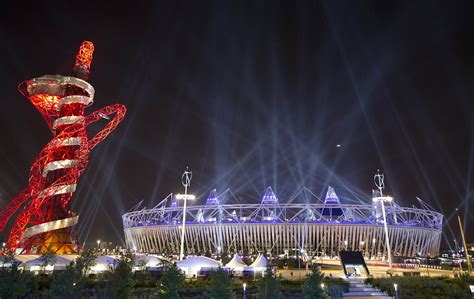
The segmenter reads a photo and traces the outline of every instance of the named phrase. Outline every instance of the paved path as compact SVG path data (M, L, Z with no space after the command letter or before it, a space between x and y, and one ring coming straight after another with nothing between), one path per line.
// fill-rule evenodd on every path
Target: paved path
M372 287L369 285L365 284L363 279L349 279L350 286L349 287L349 292L343 294L342 298L355 299L391 299L391 297L377 289Z

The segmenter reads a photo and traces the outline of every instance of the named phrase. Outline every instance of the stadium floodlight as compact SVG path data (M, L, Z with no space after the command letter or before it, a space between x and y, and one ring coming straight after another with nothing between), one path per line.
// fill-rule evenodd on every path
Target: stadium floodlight
M387 249L387 253L389 265L389 269L392 270L392 258L388 230L386 217L385 206L385 202L390 203L393 201L393 197L387 196L383 196L384 182L384 175L377 171L377 174L375 174L374 179L375 184L378 189L379 196L373 197L373 202L376 203L381 203L382 212L386 243Z
M393 197L389 196L378 196L380 197L375 197L372 199L374 203L381 202L385 202L389 203L393 201Z
M195 200L195 195L189 194L177 194L175 195L176 199L181 200Z
M188 168L187 167L181 178L182 182L183 187L184 186L185 190L184 194L177 194L175 197L176 199L185 201L184 202L183 207L183 218L182 223L181 236L180 253L179 260L182 260L184 256L184 246L185 230L186 214L187 200L194 200L196 196L189 194L187 194L187 190L190 185L190 184L192 177L192 172L188 170Z

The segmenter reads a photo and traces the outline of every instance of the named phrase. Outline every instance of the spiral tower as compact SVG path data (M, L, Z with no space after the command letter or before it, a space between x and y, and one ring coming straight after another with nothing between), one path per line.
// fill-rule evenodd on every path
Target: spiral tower
M93 104L94 88L87 81L89 76L94 46L92 42L84 41L79 50L73 70L73 76L47 75L22 82L19 86L19 91L27 97L44 118L53 135L53 139L45 146L36 158L31 168L28 185L0 211L0 231L2 231L12 216L21 209L13 224L7 243L6 250L13 251L20 247L24 253L39 253L50 251L59 254L78 253L79 246L73 227L78 223L79 215L71 210L71 199L77 187L77 181L86 168L91 150L112 132L124 118L126 111L125 106L117 104L104 107L86 116L84 109ZM109 120L104 128L91 138L88 138L86 127L102 119Z

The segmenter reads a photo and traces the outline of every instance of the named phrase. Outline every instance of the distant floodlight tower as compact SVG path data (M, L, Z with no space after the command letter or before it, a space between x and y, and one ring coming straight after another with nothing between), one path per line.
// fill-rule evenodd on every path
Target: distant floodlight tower
M393 201L393 198L389 196L383 196L383 190L385 186L384 183L384 175L379 172L379 170L378 170L374 177L374 181L376 186L378 189L378 196L372 198L374 203L379 203L381 204L383 219L385 235L387 251L387 253L390 271L392 268L392 259L390 243L388 231L386 215L385 208L384 204L385 202L390 203Z
M186 169L182 175L181 180L182 178L182 185L184 186L185 190L184 194L176 194L176 199L184 201L183 206L183 217L181 231L180 253L179 260L182 260L184 257L184 248L185 234L186 212L187 204L187 200L194 200L196 196L189 194L187 194L188 187L190 187L190 183L192 178L192 172L187 169L189 168L186 168Z
M77 181L87 166L90 151L113 131L123 119L126 112L125 106L119 104L107 106L86 116L84 110L93 103L94 89L87 81L89 75L94 47L92 42L84 41L78 52L73 70L73 76L47 75L22 82L19 86L19 91L30 100L37 110L41 113L53 135L53 139L45 146L35 160L31 168L28 185L6 205L0 213L0 232L15 213L24 204L13 224L7 243L7 250L13 252L20 246L25 253L42 253L50 250L58 254L76 253L79 247L73 227L78 221L79 215L70 210L72 196L77 187ZM115 115L96 135L89 139L86 130L89 125L104 118L108 120L110 115Z

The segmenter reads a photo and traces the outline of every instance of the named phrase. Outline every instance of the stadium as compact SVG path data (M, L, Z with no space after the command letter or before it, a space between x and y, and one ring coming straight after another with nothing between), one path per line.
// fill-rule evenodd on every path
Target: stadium
M272 255L336 257L341 250L362 251L365 257L375 260L387 260L387 255L408 257L417 255L426 256L434 256L438 254L442 235L443 216L418 198L419 207L401 207L393 201L384 203L369 199L368 203L352 204L341 203L334 189L329 186L324 200L319 199L310 189L303 188L285 202L280 201L270 186L266 189L260 202L240 204L238 198L229 189L218 195L215 189L211 191L204 205L191 205L187 207L185 232L184 253L190 255L216 255L236 253L243 254L267 253ZM122 216L127 247L137 252L145 253L176 254L180 251L180 242L184 209L172 193L152 209L142 208L141 203ZM302 203L297 200L302 195L310 194L311 198ZM386 232L383 212L386 216ZM387 242L391 250L387 253ZM388 234L389 242L384 238ZM375 200L378 191L374 193Z

